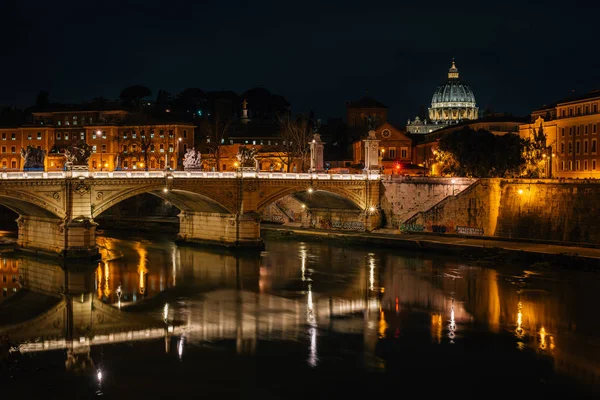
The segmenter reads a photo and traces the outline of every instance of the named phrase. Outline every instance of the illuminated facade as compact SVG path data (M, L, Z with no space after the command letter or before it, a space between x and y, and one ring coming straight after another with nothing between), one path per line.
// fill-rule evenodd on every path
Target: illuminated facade
M18 127L0 128L0 170L22 170L23 161L20 155L21 149L31 145L46 151L45 171L63 170L65 162L64 149L73 143L83 140L94 149L89 161L90 171L111 171L115 169L164 169L166 165L176 169L187 149L194 147L194 125L190 123L175 122L171 123L130 123L130 112L122 110L75 110L70 111L32 112L33 119L32 123ZM148 147L150 153L147 157L142 147Z
M426 134L445 127L450 124L457 123L466 120L475 120L479 118L478 108L475 101L475 97L469 86L459 80L459 74L454 61L452 61L452 65L448 73L447 81L442 85L438 86L432 97L431 106L429 109L429 120L417 117L414 121L408 121L407 126L407 133Z
M522 138L533 138L541 129L546 138L547 150L544 159L548 161L544 162L544 176L550 178L600 178L600 158L598 153L600 126L600 91L593 91L579 97L565 100L535 111L531 115L531 123L522 124L519 131Z

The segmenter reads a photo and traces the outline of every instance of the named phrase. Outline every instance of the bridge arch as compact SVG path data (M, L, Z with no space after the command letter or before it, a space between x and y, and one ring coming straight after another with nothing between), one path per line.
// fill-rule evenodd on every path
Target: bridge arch
M259 202L258 207L258 213L262 212L268 206L290 195L294 195L310 208L327 208L328 203L332 208L356 210L364 210L365 206L365 200L360 196L364 195L362 191L351 191L338 187L316 187L303 185L305 186L294 186L280 190L266 197Z
M26 217L36 217L49 218L64 219L65 215L64 210L55 205L53 205L46 201L31 193L22 193L18 191L10 190L3 190L0 194L0 204L20 215Z
M185 212L203 212L231 214L233 211L208 195L182 189L169 188L165 191L166 186L163 184L156 184L147 186L137 187L121 191L106 198L97 195L97 198L102 197L99 202L92 204L92 218L97 217L105 211L127 199L142 194L148 193L168 201L176 207Z

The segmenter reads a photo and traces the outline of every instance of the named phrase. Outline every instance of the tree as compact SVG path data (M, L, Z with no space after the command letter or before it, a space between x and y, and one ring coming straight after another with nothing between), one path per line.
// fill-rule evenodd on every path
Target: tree
M205 152L208 152L215 162L216 171L221 171L221 164L222 148L225 144L231 122L230 120L223 121L216 119L213 121L206 121L201 127L203 135L207 142L204 144Z
M120 98L126 105L134 107L138 110L140 110L140 102L141 98L147 97L152 95L152 91L148 88L144 86L140 85L134 85L126 88L122 90L120 94Z
M480 177L495 177L512 176L517 174L523 162L521 155L522 151L522 143L518 135L509 133L501 136L497 136L485 130L475 131L468 127L450 133L440 139L437 151L436 158L443 171L457 176Z
M524 160L521 175L530 178L540 178L543 174L545 164L544 159L549 156L546 144L546 136L541 125L537 131L533 128L533 137L522 139L522 155Z
M300 163L302 173L306 170L306 163L310 154L310 146L309 142L312 134L310 127L311 121L305 117L300 117L295 120L293 120L288 117L280 117L279 121L280 137L283 142L283 150L281 153L280 158L283 164L286 165L287 172L290 172L290 168L293 160L297 159Z

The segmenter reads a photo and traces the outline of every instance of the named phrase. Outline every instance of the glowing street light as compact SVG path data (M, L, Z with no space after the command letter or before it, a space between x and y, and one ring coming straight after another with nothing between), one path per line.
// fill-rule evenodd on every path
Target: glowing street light
M522 195L523 194L523 190L521 189L519 189L518 192L519 195Z
M163 192L166 193L168 192L168 188L166 186L164 189L163 187Z
M310 188L307 189L309 190L307 190L309 194L312 194L314 190L311 186Z

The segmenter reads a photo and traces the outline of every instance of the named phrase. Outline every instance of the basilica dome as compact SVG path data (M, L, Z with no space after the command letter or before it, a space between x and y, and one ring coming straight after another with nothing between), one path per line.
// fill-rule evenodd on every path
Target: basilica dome
M448 73L448 78L445 84L439 86L433 94L431 106L429 109L429 117L431 121L438 122L445 122L447 123L458 122L465 119L470 120L478 118L478 107L477 109L474 95L469 86L459 80L459 74L454 61Z

